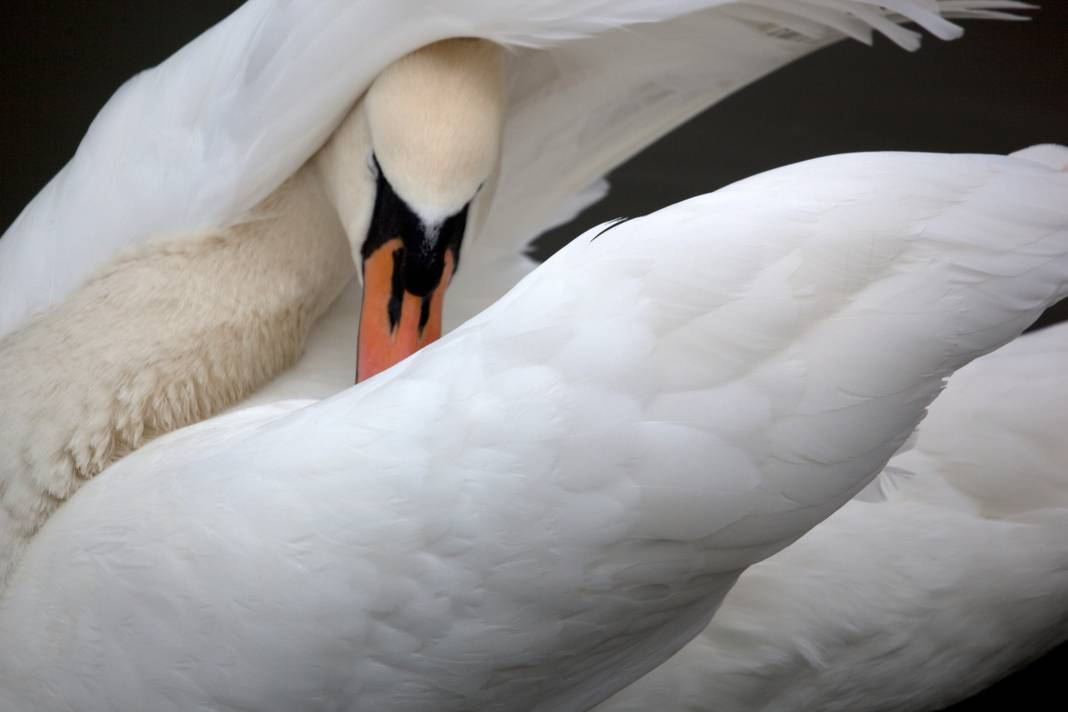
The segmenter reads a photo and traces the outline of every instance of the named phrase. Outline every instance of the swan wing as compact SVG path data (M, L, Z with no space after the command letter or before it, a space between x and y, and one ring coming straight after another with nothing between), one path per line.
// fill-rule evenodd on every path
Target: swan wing
M651 709L741 712L754 709L847 711L865 709L939 710L980 691L1063 640L1068 586L1068 554L1062 546L1068 533L1068 447L1062 433L1068 395L1064 366L1068 359L1068 324L1062 323L1024 336L956 372L919 428L913 449L894 457L879 478L884 497L876 502L852 500L785 550L745 571L706 630L670 660L596 709L600 712L637 712Z
M559 92L577 98L566 73L578 72L583 87L568 116L586 118L587 132L603 132L590 148L590 169L559 182L567 188L523 212L513 201L529 201L545 183L500 188L514 207L494 218L495 232L508 234L512 253L561 211L562 203L645 144L730 91L844 32L863 38L873 27L910 47L916 34L890 22L866 0L675 0L671 1L538 0L519 4L480 0L440 3L418 0L316 1L251 0L160 65L127 81L98 114L72 160L31 202L0 241L0 336L19 326L27 317L61 300L119 250L149 238L196 232L236 222L302 164L322 143L379 71L397 57L435 40L462 35L482 36L517 48L518 74L517 99L559 107ZM614 52L629 28L639 28L637 38L659 23L700 11L702 28L740 27L747 40L728 44L728 73L717 74L719 85L692 80L702 69L715 66L722 30L704 43L676 21L667 35L652 34L638 53ZM550 145L560 124L551 122L513 148L506 145L509 181L538 147L567 152L564 160L576 163L576 134ZM959 33L928 0L898 0L890 5L943 38ZM694 52L653 63L665 73L666 94L659 96L652 83L657 72L644 67L665 37ZM627 97L640 88L640 122L651 121L647 129L637 129L628 115ZM946 8L1021 7L1020 3L952 0ZM524 132L547 115L527 105L515 122ZM593 61L601 76L611 75L611 98L595 88ZM615 38L598 50L578 51L608 32ZM804 41L780 38L778 27L796 27ZM542 182L560 159L531 174ZM590 111L615 111L589 122Z

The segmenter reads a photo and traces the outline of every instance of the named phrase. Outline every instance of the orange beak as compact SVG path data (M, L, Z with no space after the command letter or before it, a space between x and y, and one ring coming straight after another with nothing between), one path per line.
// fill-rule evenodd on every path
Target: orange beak
M440 281L434 289L424 296L418 296L404 289L400 271L404 247L401 238L393 238L377 247L373 253L364 259L364 286L362 308L358 335L356 383L360 382L388 368L439 338L442 332L442 315L444 296L455 267L453 255L446 252L444 269Z

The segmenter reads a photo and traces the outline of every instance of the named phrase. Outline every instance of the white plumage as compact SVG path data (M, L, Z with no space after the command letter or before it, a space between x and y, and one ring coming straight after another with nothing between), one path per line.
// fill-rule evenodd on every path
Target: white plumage
M872 486L879 495L850 502L789 548L746 571L707 629L670 660L597 708L606 712L635 712L656 708L671 710L937 710L978 691L1068 637L1068 556L1063 553L1068 484L1060 427L1068 382L1062 375L1068 341L1068 326L1031 335L960 371L937 400L909 451L896 456ZM307 353L298 364L245 402L265 405L281 398L326 397L346 386L353 360L345 348L351 340L352 300L342 297L310 335ZM1012 154L1060 170L1068 168L1068 148L1042 144Z
M701 629L740 571L788 544L857 493L903 443L951 371L1016 336L1047 305L1068 291L1068 175L1026 161L992 156L859 153L783 168L573 242L490 309L394 369L322 402L283 404L231 414L161 439L121 461L68 502L33 540L0 608L0 637L23 644L0 652L0 675L12 709L502 709L584 709L653 667Z
M933 404L912 447L894 458L876 481L881 496L850 501L790 547L744 572L705 631L666 663L597 708L598 712L643 712L650 709L731 712L820 710L826 712L928 711L943 708L976 693L1068 637L1068 466L1068 448L1061 429L1068 409L1068 323L1028 335L960 370Z
M344 17L307 6L298 17L287 4L253 3L163 68L139 77L119 94L102 114L75 161L42 194L0 244L0 334L17 326L32 312L60 300L119 249L154 235L166 235L229 223L269 191L316 147L354 96L373 74L357 75L359 61L383 62L372 53L354 59L337 54L342 40L352 52ZM482 281L463 279L453 289L458 310L473 310L514 282L528 267L515 261L516 247L541 228L585 184L595 196L597 176L687 116L765 72L831 40L825 24L858 36L877 26L908 47L915 35L885 22L862 1L838 0L834 2L695 3L722 7L673 21L575 39L604 27L655 18L640 12L675 13L682 7L619 5L595 19L596 6L542 7L546 14L528 19L545 23L535 41L517 29L515 13L485 35L529 45L567 39L553 48L515 50L512 112L498 199L461 277L478 275ZM956 31L933 16L934 4L906 0L895 4L944 38ZM975 9L974 16L1019 3L941 3L945 10ZM391 51L419 45L414 33L397 33ZM599 694L634 671L625 669L587 694ZM626 58L633 67L604 74L597 68ZM456 18L434 17L421 29L450 27ZM307 383L285 381L297 391L307 391ZM31 676L23 681L32 687L45 678ZM95 688L104 695L125 693L117 689ZM311 352L305 366L328 352ZM293 102L293 88L300 89L302 102ZM590 160L574 160L579 150Z
M1063 374L1068 341L1068 324L1029 335L960 370L934 404L908 448L894 457L867 490L784 551L748 570L728 595L710 626L667 663L599 707L602 712L635 712L657 707L669 710L738 710L915 711L941 709L981 690L1068 637L1068 555L1062 546L1068 519L1068 452L1059 427L1068 408L1068 381ZM1011 155L1068 171L1068 147L1037 144Z
M0 242L0 345L0 496L0 578L47 514L111 461L155 436L201 419L238 400L297 359L309 329L352 272L336 238L344 227L357 249L363 237L342 208L323 198L314 170L300 169L383 68L403 54L445 36L476 35L506 44L512 53L500 169L476 204L459 274L449 293L452 314L475 314L531 268L518 254L528 240L582 200L595 198L603 173L689 116L750 81L846 33L864 39L874 28L909 48L918 40L869 0L696 0L563 3L547 0L514 7L478 0L440 6L423 1L294 3L253 0L160 66L129 81L101 111L71 163L32 202ZM946 39L960 31L938 15L1001 16L996 8L1021 8L1017 2L900 0L886 5ZM370 155L350 157L363 178ZM368 190L361 187L358 214L367 217Z

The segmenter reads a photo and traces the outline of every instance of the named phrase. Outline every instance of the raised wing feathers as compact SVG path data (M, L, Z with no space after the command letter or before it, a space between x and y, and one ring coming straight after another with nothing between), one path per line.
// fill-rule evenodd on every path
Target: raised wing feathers
M528 165L541 182L501 188L511 196L489 232L513 250L546 226L567 199L658 136L736 88L838 36L824 27L861 37L872 26L908 47L914 34L886 21L868 0L675 0L668 4L650 0L500 3L480 0L428 5L425 0L292 3L276 0L253 0L156 68L131 79L103 108L73 159L28 206L0 241L0 336L19 326L28 316L62 299L123 247L157 236L170 236L231 223L266 196L314 152L380 69L407 52L443 37L474 34L516 47L543 48L518 52L521 63L539 57L526 77L540 83L524 91L535 102L558 98L573 72L583 77L585 89L570 97L575 116L598 119L588 124L591 147L576 154L573 136L548 145L559 123L528 133L536 122L516 118L526 147L506 150L510 180ZM735 37L723 64L731 69L709 85L692 69L717 66L717 41L691 32L680 22L658 32L655 24L696 12L693 27L711 31L746 22L753 55ZM653 56L649 38L639 52L616 51L624 32L599 49L599 34L629 26L640 46L642 34L663 32L677 48L655 76L642 66ZM911 17L943 37L953 34L929 0L897 0L892 9ZM559 52L565 72L555 83L543 73L555 62L540 55ZM539 148L562 150L534 171L528 153ZM952 8L1019 8L1020 3L978 0ZM547 187L546 174L561 186L530 207L515 207ZM597 77L605 78L618 93L611 97L597 90ZM625 109L632 95L645 105L633 118ZM558 172L562 159L575 171ZM694 54L677 56L684 47Z

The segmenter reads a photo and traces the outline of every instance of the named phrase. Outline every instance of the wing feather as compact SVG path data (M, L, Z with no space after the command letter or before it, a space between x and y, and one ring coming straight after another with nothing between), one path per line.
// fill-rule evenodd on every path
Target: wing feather
M541 0L517 4L478 0L442 4L418 0L308 1L252 0L157 67L130 79L100 111L70 163L30 203L0 241L0 336L15 328L30 315L62 299L118 251L146 239L187 233L232 223L273 190L318 148L380 69L403 54L435 40L458 35L482 36L516 48L521 87L506 150L505 202L491 218L493 241L514 252L546 226L569 198L648 143L732 91L844 33L862 38L871 26L907 48L915 45L914 33L892 23L867 0L566 0ZM894 0L892 9L945 37L953 34L930 0ZM561 121L537 123L553 109L586 129L553 139ZM1021 7L1017 2L951 3L954 12ZM534 195L558 178L559 187L535 201ZM808 37L782 31L801 26ZM627 104L630 96L640 97L641 105ZM547 154L532 161L539 148Z

